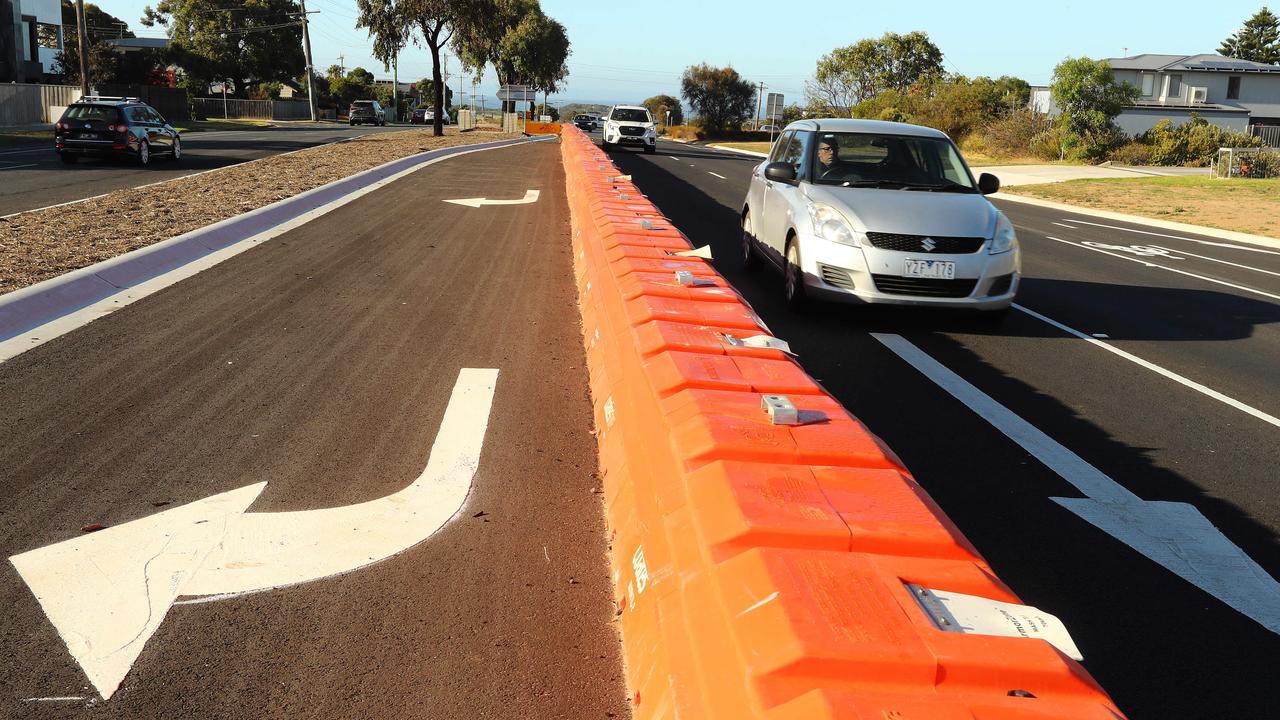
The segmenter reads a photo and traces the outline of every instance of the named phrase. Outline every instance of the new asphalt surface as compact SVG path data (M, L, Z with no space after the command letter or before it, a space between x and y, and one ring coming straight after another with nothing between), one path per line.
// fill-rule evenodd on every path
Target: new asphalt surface
M348 126L335 123L295 124L252 130L191 132L182 134L183 156L176 164L165 157L158 157L146 168L122 159L83 159L72 165L63 164L52 147L52 141L40 143L0 144L0 216L96 196L114 190L136 187L304 148L371 133L401 130L405 127Z
M1280 496L1275 492L1277 426L1171 379L1151 366L1175 373L1270 416L1280 416L1280 251L995 200L1017 225L1023 251L1024 277L1018 304L1090 338L1085 340L1021 309L995 324L959 313L823 306L793 314L783 307L781 276L769 269L747 272L740 261L740 213L755 158L663 141L656 156L625 149L611 153L614 161L696 245L711 245L717 267L750 302L775 334L788 340L805 368L898 453L918 479L1024 601L1063 618L1085 657L1084 664L1132 718L1276 718L1275 688L1280 684L1280 637L1050 500L1081 497L1080 491L872 337L871 332L897 334L1144 500L1189 502L1274 578L1280 575ZM1142 359L1146 366L1109 351L1092 338Z
M346 507L397 493L422 472L455 381L463 367L499 370L485 442L467 501L456 517L427 540L386 561L344 574L257 594L172 607L113 697L100 700L13 565L1 564L0 718L623 718L629 714L623 683L572 268L564 179L557 143L542 142L458 157L424 168L241 255L0 365L0 551L6 557L87 534L97 524L112 528L252 483L268 482L249 514ZM535 204L472 208L443 202L459 198L517 199L533 188L542 193Z

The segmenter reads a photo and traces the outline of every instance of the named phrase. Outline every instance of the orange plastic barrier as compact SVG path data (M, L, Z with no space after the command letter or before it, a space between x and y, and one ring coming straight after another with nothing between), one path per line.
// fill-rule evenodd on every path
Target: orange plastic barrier
M636 718L811 720L1117 720L1122 714L1082 667L1042 640L943 632L911 595L907 583L1011 603L1019 602L883 443L778 349L742 343L746 337L771 334L757 316L705 259L671 255L691 245L582 132L566 124L561 138L573 233L574 264L595 415L628 682ZM774 425L761 409L762 395L786 394L806 417L803 425Z
M528 122L525 127L524 132L530 135L555 134L559 134L562 128L561 124L556 123Z

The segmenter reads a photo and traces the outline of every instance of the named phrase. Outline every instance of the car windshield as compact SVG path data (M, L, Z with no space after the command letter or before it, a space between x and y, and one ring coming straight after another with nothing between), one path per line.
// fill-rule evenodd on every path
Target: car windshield
M954 192L976 192L971 177L954 146L949 140L941 138L869 133L824 133L817 134L813 158L813 182L817 184L857 187L877 187Z
M643 109L634 109L620 108L612 111L611 118L613 121L630 122L639 122L644 123L651 122L647 111Z
M99 120L113 123L118 121L120 116L119 110L115 106L97 105L72 105L65 111L64 119L75 120Z

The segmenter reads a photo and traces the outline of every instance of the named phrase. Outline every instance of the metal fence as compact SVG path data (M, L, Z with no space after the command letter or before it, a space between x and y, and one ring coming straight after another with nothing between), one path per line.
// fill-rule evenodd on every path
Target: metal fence
M1280 178L1280 150L1268 148L1220 148L1214 167L1214 178L1250 178L1255 179Z
M1274 148L1280 148L1280 126L1250 125L1250 135L1261 138L1264 143Z
M297 120L310 119L309 103L304 100L251 100L213 97L192 99L192 109L200 118L211 118L278 120Z
M59 118L63 107L72 103L81 96L79 87L71 86L27 84L0 84L0 127L17 127L56 122Z

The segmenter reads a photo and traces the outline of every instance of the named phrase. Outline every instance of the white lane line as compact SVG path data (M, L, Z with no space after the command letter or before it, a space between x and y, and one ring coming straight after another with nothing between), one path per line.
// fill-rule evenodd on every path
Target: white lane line
M27 164L0 168L0 171L13 170L30 167L35 167L39 164L35 163L30 163L32 164Z
M0 152L0 155L8 155L23 154L37 152L53 152L52 146L46 146L44 147L32 148L17 150L4 151Z
M1206 281L1212 283L1255 294L1276 300L1280 300L1280 295L1198 274L1161 265L1137 258L1129 257L1101 249L1051 236L1044 236L1048 239L1055 241L1124 260L1138 263L1147 267L1156 268Z
M1280 633L1280 584L1190 504L1164 501L1145 501L1057 442L898 335L872 333L878 341L1015 442L1088 498L1049 498L1161 566L1273 632Z
M1078 229L1077 227L1057 222L1051 222L1051 224L1070 229Z
M1258 247L1237 245L1228 243L1210 241L1175 235L1129 228L1073 219L1070 222L1104 228L1152 236L1161 237L1232 249L1276 255L1280 255L1280 251L1271 250Z
M1180 250L1174 250L1160 246L1149 246L1170 252L1176 252L1180 254L1226 265L1280 277L1280 272L1271 271L1248 265L1236 263L1215 258L1196 254Z
M1167 369L1143 359L1028 308L1014 302L1013 307L1018 310L1111 353L1184 386L1280 429L1280 419Z
M721 179L727 179L725 176L717 174L718 173L708 171L708 174Z

